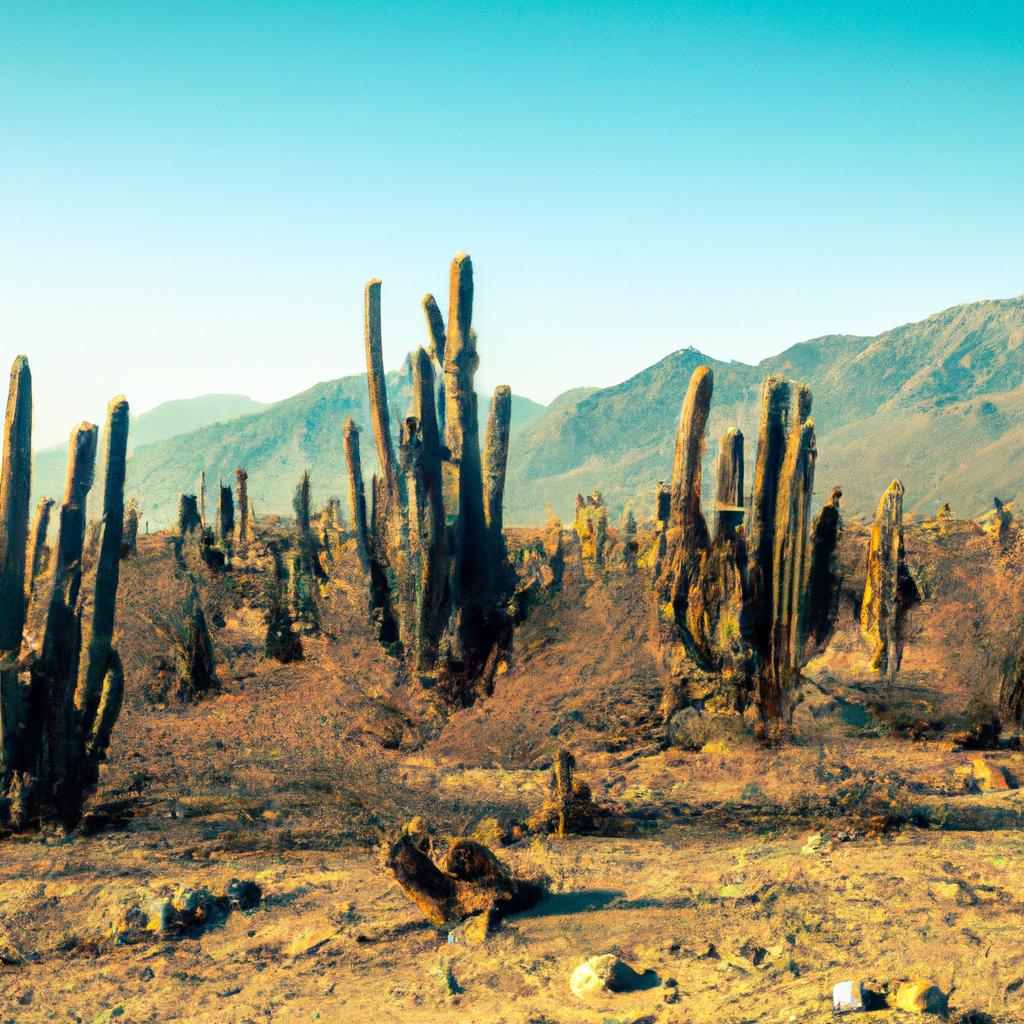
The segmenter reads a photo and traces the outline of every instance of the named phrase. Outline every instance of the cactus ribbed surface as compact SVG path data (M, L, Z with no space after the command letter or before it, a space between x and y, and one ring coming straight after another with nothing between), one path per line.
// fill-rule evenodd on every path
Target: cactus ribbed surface
M311 486L309 473L306 469L297 486L294 501L297 525L301 535L305 536L310 533L311 506Z
M484 516L487 535L487 546L492 572L498 572L506 557L503 529L503 506L511 420L511 389L507 386L500 386L495 389L490 407L484 445L482 470L484 493Z
M381 478L389 491L396 486L395 458L391 433L385 374L383 367L381 311L381 280L374 279L367 283L364 295L364 338L371 420L377 447L378 462L381 472Z
M444 507L440 443L435 404L435 378L429 354L421 347L415 355L413 363L413 405L417 431L413 452L409 452L410 483L408 489L410 543L418 559L418 584L415 588L416 620L414 640L414 658L418 669L429 670L436 660L438 640L447 624L449 610L447 600L448 577L447 536Z
M97 428L83 423L70 436L67 482L59 513L41 641L27 669L18 655L24 642L26 571L29 584L45 536L49 507L41 503L31 545L28 536L28 449L31 427L31 383L26 360L19 356L13 371L4 439L2 505L4 519L3 584L16 584L20 602L4 591L2 598L15 617L4 616L4 647L0 655L0 822L20 828L50 820L72 829L80 819L83 802L94 787L123 698L123 666L112 644L122 543L124 462L127 442L128 408L124 399L114 399L107 413L104 508L84 663L82 658L83 608L81 594L87 499L94 477ZM21 544L20 556L10 547L14 539Z
M672 479L667 494L668 507L665 522L665 551L661 561L659 588L662 602L671 606L682 644L699 662L717 660L703 634L705 597L714 597L698 592L702 558L710 548L710 538L701 508L701 479L706 430L713 390L713 374L708 366L700 366L692 374L682 407L677 431ZM695 601L699 607L697 631L692 628L690 604Z
M248 475L244 468L238 467L235 472L236 476L237 501L236 510L236 541L241 548L248 544L250 536L250 506L247 487Z
M231 544L234 538L235 526L234 503L232 490L230 486L219 485L218 519L219 539L225 547Z
M25 578L28 517L31 483L31 420L32 412L31 373L26 357L17 356L11 371L4 430L2 476L0 480L0 754L5 784L22 721L24 699L18 669L26 611Z
M872 527L868 550L865 586L861 608L861 632L872 648L871 668L880 674L891 684L896 678L902 659L904 616L906 609L918 599L917 589L906 565L904 544L903 509L904 487L898 479L893 481L881 498Z
M502 529L502 507L511 404L508 388L498 388L492 407L485 454L481 454L474 375L478 364L476 335L472 327L473 279L470 256L460 253L453 260L450 277L450 306L447 327L432 295L422 300L430 345L409 357L413 382L412 409L400 426L399 448L395 453L383 365L380 280L366 286L364 327L370 412L380 469L373 481L371 515L367 518L357 429L347 421L344 438L348 466L351 520L361 557L369 572L372 607L385 643L397 642L420 674L437 674L444 697L463 704L490 686L489 675L497 664L493 653L506 636L509 581ZM439 389L435 366L444 377Z
M47 539L50 521L55 502L47 497L42 497L36 507L28 540L26 574L26 598L30 601L33 588L43 569L47 556Z
M708 530L701 509L701 479L706 430L713 388L713 374L708 366L700 366L693 373L683 405L677 433L671 491L670 527L679 530L682 546L689 554L707 546Z
M736 428L731 428L722 435L719 444L719 454L717 476L716 512L715 535L723 533L732 535L741 523L744 515L744 435Z
M587 578L595 578L597 570L604 566L608 534L608 514L601 491L595 491L585 498L582 494L576 494L574 526L580 545L584 571Z
M368 567L369 551L367 509L361 463L358 428L352 419L347 419L344 426L344 449L348 470L350 523L356 538L358 553L364 568Z
M0 490L0 652L18 654L26 612L25 580L29 506L31 487L31 433L32 411L31 373L26 356L17 356L11 371L3 439L4 452Z
M111 659L124 525L124 490L129 422L129 404L122 395L108 404L106 428L104 435L104 494L100 546L94 584L92 612L87 650L87 664L74 700L79 713L88 721L94 717Z
M763 386L750 535L743 534L744 438L735 428L722 435L719 449L715 538L710 542L701 508L701 464L712 389L711 371L699 366L692 376L680 419L671 489L659 493L659 520L663 525L659 594L665 608L670 609L677 639L701 669L722 674L722 700L740 709L754 695L764 722L772 728L789 720L793 692L812 645L822 646L836 621L838 589L835 555L841 523L838 488L812 526L810 520L816 452L810 390L801 384L770 376Z

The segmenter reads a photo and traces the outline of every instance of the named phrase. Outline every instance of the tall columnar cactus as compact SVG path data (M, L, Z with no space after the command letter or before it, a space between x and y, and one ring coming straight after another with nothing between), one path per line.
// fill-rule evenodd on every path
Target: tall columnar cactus
M136 498L131 498L125 505L123 534L121 555L123 559L137 550L137 542L140 517L140 509Z
M190 533L200 531L201 525L198 503L196 495L182 494L179 500L178 525L178 534L183 538Z
M489 412L483 454L484 517L487 534L488 557L495 569L505 561L506 553L503 526L503 505L511 421L511 389L506 385L496 387Z
M358 427L352 419L347 419L344 426L344 449L348 471L349 497L349 516L352 530L355 535L359 557L365 569L369 564L369 532L364 484L361 463Z
M792 694L812 647L826 642L836 616L835 551L839 533L838 488L811 528L810 511L816 454L809 388L774 376L764 381L749 542L740 527L743 516L743 434L730 429L721 439L716 510L719 519L712 542L701 511L700 470L713 383L710 368L698 367L691 379L680 421L659 581L661 598L671 612L679 641L702 669L722 672L728 680L727 697L739 707L755 694L762 717L769 725L789 720Z
M47 497L42 497L36 507L28 540L26 575L26 599L30 600L36 581L45 567L47 556L47 539L50 520L55 502Z
M236 471L237 496L236 539L239 547L247 546L250 536L250 511L247 482L248 474L244 468L238 467Z
M899 480L894 480L881 498L871 532L867 557L866 581L861 608L861 632L872 648L871 668L882 675L890 684L894 682L902 660L904 637L904 613L920 597L905 560L903 517L904 488Z
M129 408L127 400L120 396L109 402L104 442L105 465L103 511L99 552L95 576L88 646L88 659L75 696L76 708L87 718L94 718L111 659L116 656L113 649L113 637L123 537L124 511L124 490L129 422Z
M218 529L220 542L227 548L232 544L234 538L235 526L234 501L231 487L220 484L219 489L218 518Z
M305 470L297 486L293 504L296 515L296 520L299 531L302 536L308 535L310 531L311 511L311 485L309 471Z
M383 365L379 280L366 285L364 321L370 413L380 470L373 483L373 512L367 521L357 429L350 421L345 428L345 449L349 470L351 517L360 551L370 572L373 607L381 619L382 639L392 631L420 674L438 673L447 685L446 693L457 702L472 699L482 668L495 665L492 654L507 630L508 569L502 532L502 509L511 404L508 388L498 388L492 403L487 445L481 456L474 377L477 366L476 335L472 328L473 283L471 258L461 253L453 261L450 280L450 307L447 327L431 295L423 299L430 345L411 356L413 387L411 414L400 424L398 451L394 447ZM438 389L435 364L443 374L443 388Z
M724 532L732 535L742 521L744 513L744 436L738 428L729 428L722 436L719 443L719 451L716 504L716 535Z
M71 829L80 819L83 802L94 787L123 698L123 670L113 639L123 522L123 484L129 408L123 399L114 399L108 411L103 519L84 662L82 658L83 604L81 597L86 500L93 483L97 429L84 423L71 434L67 482L60 512L40 649L23 652L30 468L31 386L27 362L19 356L12 375L7 411L0 507L4 522L0 598L5 612L0 623L0 720L3 729L0 750L0 822L19 827L51 820Z
M604 566L608 536L608 515L602 494L596 490L586 497L580 494L576 494L574 528L580 543L581 553L585 574L592 579L598 570Z
M31 486L31 434L32 412L31 376L27 358L20 356L15 359L11 372L3 439L3 462L0 477L0 745L4 786L9 784L9 774L13 766L25 709L24 689L19 678L18 667L26 614L25 576L28 515Z
M718 629L717 620L726 588L724 579L717 579L707 593L700 583L702 566L710 550L710 537L701 506L701 483L705 436L713 388L713 376L710 368L701 365L692 375L683 403L677 430L672 478L669 486L659 485L659 520L662 524L658 560L660 601L677 627L677 636L692 659L704 667L721 668L722 656L715 639Z
M204 610L197 590L193 587L188 594L182 612L180 623L176 625L174 633L175 670L177 681L177 695L180 700L188 702L194 701L219 688L215 664L215 654Z

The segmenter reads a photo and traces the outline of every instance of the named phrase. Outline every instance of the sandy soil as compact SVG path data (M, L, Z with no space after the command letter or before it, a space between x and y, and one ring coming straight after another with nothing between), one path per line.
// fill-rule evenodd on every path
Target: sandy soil
M1024 776L1021 753L958 751L951 734L991 701L998 645L1019 599L1019 565L966 525L941 538L911 530L907 549L929 595L916 614L900 688L885 694L868 675L854 612L863 533L851 525L842 549L851 582L836 639L807 673L818 683L793 743L768 751L743 734L722 735L703 752L664 750L658 714L665 669L651 640L644 574L588 579L571 560L563 591L546 596L517 630L513 657L492 698L443 722L425 714L422 694L375 641L350 553L332 578L322 636L305 638L305 661L283 666L263 659L259 564L199 579L204 605L223 622L215 637L221 691L191 705L174 698L163 626L189 587L162 536L144 538L138 556L125 562L120 629L129 682L126 704L85 829L70 837L9 836L0 868L0 1022L69 1021L381 1021L580 1022L817 1021L831 1019L831 986L844 979L933 981L949 994L954 1020L1024 1021L1023 791L980 793L967 788L976 757L1004 770L1012 786ZM481 946L433 930L380 867L379 841L413 814L428 816L442 835L475 833L491 842L544 803L552 755L564 744L574 750L598 800L616 808L624 836L527 839L494 849L519 874L547 877L550 894L533 911L510 919ZM222 893L232 878L254 880L264 892L259 907L183 935L117 944L110 931L124 909L191 885ZM571 994L568 976L584 958L611 951L649 974L643 990L585 1001ZM864 1019L898 1019L889 1010Z

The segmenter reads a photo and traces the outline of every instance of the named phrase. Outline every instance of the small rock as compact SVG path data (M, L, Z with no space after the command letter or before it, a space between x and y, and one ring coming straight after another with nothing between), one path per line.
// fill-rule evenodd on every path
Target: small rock
M663 983L663 1002L667 1004L674 1004L679 1002L680 996L678 983L675 978L667 978Z
M0 932L0 964L8 965L12 966L24 964L26 959L24 952L15 938L8 932Z
M948 1013L948 997L938 986L930 982L902 983L889 998L890 1008L918 1014L930 1013L944 1015Z
M751 939L747 939L738 950L738 954L755 966L759 966L766 958L769 955L769 951L755 942Z
M863 1010L864 1006L861 983L852 981L845 981L833 985L833 1005L835 1010L841 1013L858 1011Z
M654 974L649 971L641 974L612 954L591 957L576 968L570 978L570 987L574 995L584 999L605 992L631 992L648 986L648 978Z
M803 856L811 856L822 853L828 852L831 848L831 844L826 836L820 832L816 832L809 835L800 851Z
M959 884L952 882L937 881L929 884L929 891L934 898L948 900L955 900L960 896L961 888Z
M975 758L972 762L972 777L976 788L982 792L1005 791L1011 788L1002 768L989 762L983 758Z
M489 910L480 914L472 916L464 923L463 928L465 939L467 945L482 945L493 930L495 925L493 912Z
M338 929L330 924L313 924L299 932L287 947L287 956L294 958L314 954L338 936Z
M233 878L228 883L225 893L227 900L233 908L243 911L251 910L258 906L262 897L261 887L253 881Z

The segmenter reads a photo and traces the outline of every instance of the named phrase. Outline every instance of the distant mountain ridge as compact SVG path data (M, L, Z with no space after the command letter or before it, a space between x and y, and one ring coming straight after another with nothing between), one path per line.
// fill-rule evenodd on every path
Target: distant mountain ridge
M765 375L781 374L807 382L813 390L818 453L817 492L827 495L834 484L843 486L847 511L870 512L888 483L898 475L907 488L906 509L924 512L947 500L958 514L971 515L991 507L993 495L1012 500L1020 491L1024 476L1024 297L961 305L871 338L833 335L800 343L755 365L711 360L692 348L676 352L619 385L583 397L567 414L542 418L525 430L510 453L507 507L511 522L536 517L540 499L564 514L576 493L600 488L616 515L631 498L648 508L657 482L671 473L675 428L689 375L702 362L712 367L715 381L705 471L708 482L719 436L729 426L740 426L746 437L746 457L751 470L755 451L760 387Z
M256 401L244 395L232 394L208 394L194 398L164 402L153 409L132 419L130 430L131 445L133 449L191 432L206 425L260 412L267 408L267 404Z
M615 517L632 501L641 516L649 509L657 482L669 475L680 407L692 370L703 362L712 367L715 383L706 459L706 498L711 492L718 437L728 426L738 426L746 433L748 466L752 468L761 381L769 374L782 374L807 382L813 391L819 455L816 478L819 496L840 483L847 512L870 512L893 476L906 484L908 511L926 511L947 500L965 517L989 508L994 495L1010 501L1024 491L1024 297L957 306L874 337L832 335L801 342L755 365L710 359L693 348L679 350L617 385L603 389L573 388L545 407L516 395L513 399L513 431L506 494L506 522L511 525L540 524L549 506L563 518L571 517L574 494L600 489ZM364 374L321 383L289 399L182 434L142 443L133 435L127 489L138 496L152 528L172 522L181 492L195 492L199 470L206 469L211 503L216 480L230 481L238 464L247 467L255 511L290 514L292 492L303 470L310 468L317 503L334 494L348 500L341 440L344 420L351 415L362 429L364 472L376 469ZM389 392L396 417L409 403L409 381L405 371L389 375ZM58 494L64 474L38 465L53 454L38 453L36 491ZM488 399L480 395L480 419L486 419Z

